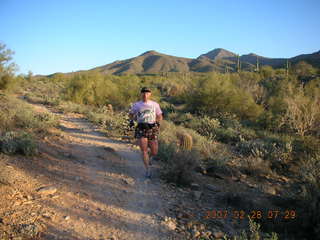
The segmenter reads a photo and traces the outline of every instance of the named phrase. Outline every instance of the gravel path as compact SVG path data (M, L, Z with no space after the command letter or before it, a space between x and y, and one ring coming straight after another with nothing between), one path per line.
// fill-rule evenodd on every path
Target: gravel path
M28 168L28 174L24 178L30 178L25 188L25 192L35 192L30 198L36 205L29 213L39 217L35 221L40 220L46 229L42 239L62 239L66 240L73 239L85 240L90 239L140 239L146 240L157 239L179 239L176 233L165 224L166 208L167 203L164 198L166 191L158 176L159 167L155 162L153 169L154 175L152 179L146 179L144 175L144 169L140 153L136 147L131 144L109 139L93 125L79 114L60 114L60 125L58 129L53 130L53 135L46 137L44 142L40 143L40 156L33 158L32 163ZM40 197L35 188L50 186L57 189L55 193ZM34 105L37 111L48 111L44 106ZM38 180L32 182L32 178Z

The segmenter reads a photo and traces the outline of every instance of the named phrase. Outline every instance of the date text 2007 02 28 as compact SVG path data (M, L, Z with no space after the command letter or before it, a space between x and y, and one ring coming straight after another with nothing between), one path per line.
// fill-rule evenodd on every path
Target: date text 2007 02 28
M234 219L244 219L248 216L252 219L263 219L261 218L268 219L274 219L278 218L287 219L293 219L297 218L297 215L295 210L287 210L283 211L277 210L269 210L265 211L259 210L246 211L242 210L235 210L231 211L225 210L208 210L205 215L204 218L208 219L213 218L217 218L221 219L231 217Z

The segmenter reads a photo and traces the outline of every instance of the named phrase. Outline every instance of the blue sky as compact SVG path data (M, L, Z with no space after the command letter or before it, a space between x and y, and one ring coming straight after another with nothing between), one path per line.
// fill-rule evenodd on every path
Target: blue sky
M121 60L137 56L148 50L154 50L170 55L194 58L215 48L223 48L239 54L246 54L251 52L268 57L291 57L304 53L310 53L320 50L320 0L271 0L267 1L249 0L163 0L159 1L131 0L113 1L109 0L0 0L0 41L15 52L14 61L20 68L19 73L26 73L30 70L35 74L49 74L57 72L68 72L80 70L85 70L110 63L116 60Z

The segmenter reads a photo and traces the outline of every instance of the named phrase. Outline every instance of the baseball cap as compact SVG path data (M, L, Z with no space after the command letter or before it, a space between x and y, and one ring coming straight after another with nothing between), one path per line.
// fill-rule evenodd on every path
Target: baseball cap
M141 89L141 93L146 92L151 92L151 91L148 87L144 87L142 88Z

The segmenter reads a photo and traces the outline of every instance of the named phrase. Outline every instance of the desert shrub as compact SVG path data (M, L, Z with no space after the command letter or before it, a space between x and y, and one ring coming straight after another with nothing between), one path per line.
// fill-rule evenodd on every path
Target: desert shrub
M208 157L202 159L203 165L206 169L209 168L223 168L225 167L227 162L233 159L234 156L230 150L227 145L216 142L214 145L215 146L208 149L207 148L207 152L203 152L203 156Z
M262 233L260 224L255 222L250 218L248 218L249 220L249 228L247 231L243 230L239 236L235 236L232 240L274 240L278 240L278 234L274 232L270 233Z
M162 111L164 116L168 116L166 115L173 112L175 112L175 108L173 104L170 103L165 101L161 101L160 104Z
M220 127L220 123L219 120L213 118L207 117L209 116L205 116L203 117L191 118L191 121L188 122L183 125L190 128L191 128L198 132L200 135L205 136L209 139L212 140L215 138L215 134L214 133L215 129Z
M15 123L18 128L27 129L33 129L39 131L43 131L50 127L56 126L57 124L57 118L51 113L42 112L36 113L31 110L32 111L29 111L17 112L15 116L16 123Z
M262 107L255 103L253 98L250 94L243 90L239 88L226 76L221 75L217 74L213 74L199 82L198 86L194 90L189 92L189 95L187 103L190 111L197 112L204 112L208 115L214 117L218 113L223 113L228 112L236 114L240 119L246 119L253 120L257 118L262 112Z
M2 240L21 239L27 239L25 240L34 239L40 239L43 237L40 237L41 233L41 228L37 225L33 223L29 223L31 224L12 224L7 228L0 232L0 237Z
M184 132L188 134L192 137L193 141L193 145L192 149L200 153L203 157L207 158L208 156L207 155L211 150L215 148L214 144L206 138L207 137L202 136L195 131L191 129L186 128L182 126L178 126L169 121L164 120L161 125L159 139L165 143L170 144L168 143L172 143L178 146L179 140L177 136L180 135L177 133L181 132L180 133Z
M260 129L266 129L266 130L275 132L280 131L280 130L285 128L285 126L283 126L283 118L281 114L276 114L271 111L265 111L258 117L257 122L257 124ZM286 131L286 130L287 129L283 130Z
M287 163L291 159L292 155L293 148L292 143L292 139L283 137L282 138L269 136L269 137L260 138L247 141L242 141L236 144L236 150L241 154L245 156L251 155L255 157L260 157L264 159L275 160L280 162Z
M65 113L71 112L74 113L84 114L88 113L91 109L91 107L90 106L86 106L81 104L74 103L74 102L67 101L62 103L61 103L58 108L61 111Z
M8 49L6 45L2 43L0 43L0 90L11 91L15 89L20 79L19 78L14 76L15 71L17 70L17 65L16 67L15 63L11 62L12 58L12 56L14 53L12 50Z
M239 132L240 136L240 140L242 141L245 140L249 141L247 140L252 140L257 138L258 137L255 130L247 127L242 127L238 130Z
M270 162L266 160L265 160L258 156L249 156L242 159L242 167L243 167L246 174L253 176L259 176L262 174L269 174L273 171L271 169Z
M34 139L33 136L26 132L16 132L10 131L12 132L7 132L0 137L0 146L1 152L2 152L6 154L14 154L18 153L29 156L37 153L36 144Z
M177 124L179 124L179 119L181 115L182 114L180 114L177 112L174 111L172 112L167 113L166 118L168 120L173 122Z
M293 146L293 151L294 159L297 161L308 158L309 156L313 157L319 154L320 154L320 147L319 149L320 144L320 140L314 137L310 136L306 136L304 137L299 137L294 140L292 144Z
M198 118L194 115L188 112L187 113L175 111L174 111L167 114L166 119L172 122L177 125L181 125L188 128L195 130L195 126L198 120Z
M217 166L223 168L227 161L231 159L232 157L230 150L223 145L216 142L210 141L205 137L200 135L196 132L194 130L175 125L173 123L164 120L161 126L159 140L159 150L158 157L167 164L163 171L165 178L169 178L169 181L178 182L180 185L188 182L188 177L185 179L184 175L191 174L195 167L203 169L208 167ZM191 151L181 151L179 145L179 136L184 134L192 137L193 147L192 145ZM180 175L176 176L172 176L176 170ZM186 161L186 165L182 166L184 161ZM173 164L172 161L178 161ZM169 171L170 166L173 168ZM178 169L182 167L182 170Z
M30 93L26 93L24 97L28 102L41 104L53 106L59 106L60 102L61 104L61 99L58 97L48 95L38 94Z
M257 137L254 130L247 128L242 128L238 130L229 127L227 128L218 128L214 129L213 133L215 137L216 140L224 143L234 145L238 143L243 141L256 139Z
M240 137L239 132L235 130L232 128L215 128L214 131L215 139L218 141L229 144L234 144L240 141L241 138Z
M128 129L129 115L125 112L113 112L107 111L104 113L99 113L91 111L88 111L86 115L90 121L91 121L102 126L107 132L110 136L113 135L121 135L125 134Z
M16 77L11 74L7 74L7 73L4 74L0 72L0 90L5 90L7 92L12 92L16 90L19 86L20 82L20 78Z
M170 144L165 142L161 140L159 141L158 158L162 161L166 163L169 163L171 159L173 159L175 153L177 149L177 147L176 145L172 143Z
M192 151L188 151L176 150L172 151L172 147L168 147L166 148L171 150L169 157L170 158L166 158L166 162L165 165L162 170L161 173L162 178L169 182L175 183L175 184L184 186L189 185L192 183L193 179L194 170L197 165L197 162L199 158L196 153L197 152ZM168 156L168 153L165 154Z
M217 118L221 124L222 127L227 128L232 128L237 130L241 128L242 126L241 124L238 116L232 113L226 112L221 112L216 114L215 118Z
M289 88L289 93L292 95L287 97L284 100L286 104L287 108L286 109L286 113L283 118L284 124L288 125L292 130L296 131L299 135L303 136L312 132L316 130L319 126L318 122L320 121L320 110L319 106L320 100L320 96L317 95L313 97L306 96L304 92L302 87L295 92Z
M53 114L49 113L38 113L33 110L32 107L21 101L12 97L2 96L0 103L0 131L4 132L9 131L16 129L32 129L36 131L43 131L50 127L54 126L58 123L57 118Z
M320 175L319 171L320 165L320 154L319 153L308 157L301 161L300 166L300 176L303 181L305 181L305 185L303 187L304 190L302 196L295 196L301 203L302 208L297 210L302 213L301 220L301 227L305 230L311 238L309 239L317 239L320 234Z
M100 106L98 107L108 104L112 104L116 109L121 110L125 109L130 103L136 100L139 96L139 91L141 84L141 79L138 77L133 75L131 76L117 76L105 75L95 72L85 73L75 74L66 84L65 89L63 93L65 99L76 103L89 105ZM159 100L159 94L156 88L153 92L153 99Z

